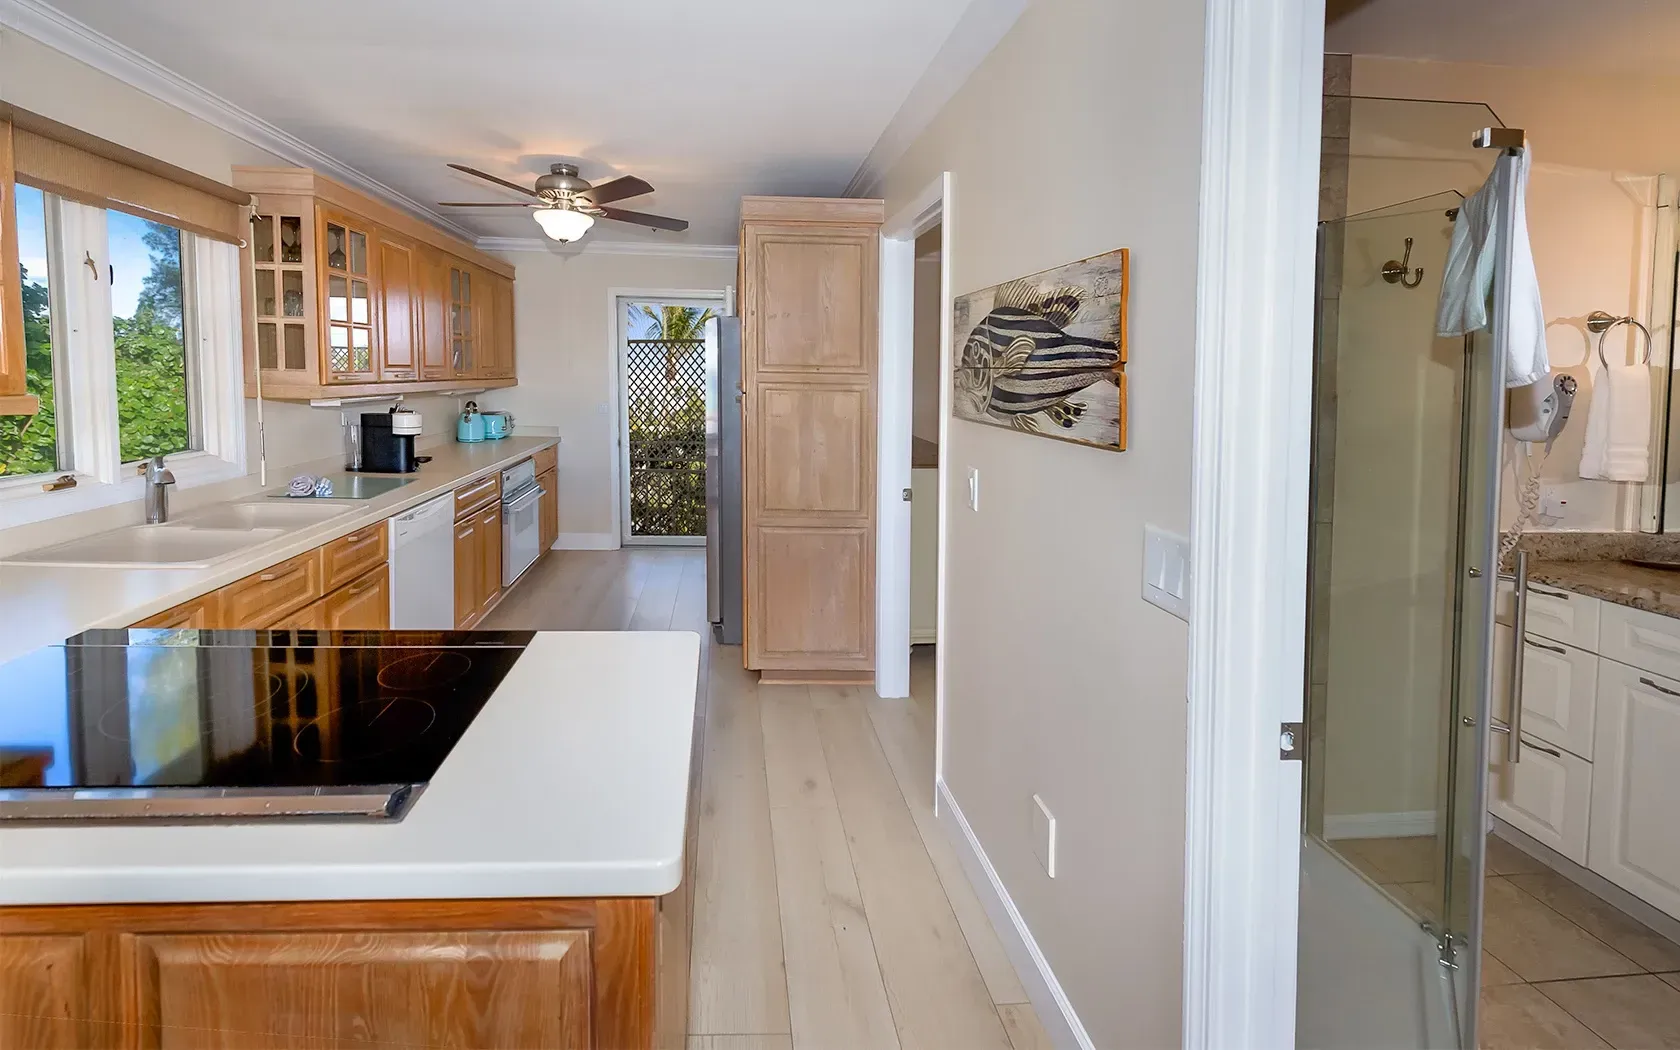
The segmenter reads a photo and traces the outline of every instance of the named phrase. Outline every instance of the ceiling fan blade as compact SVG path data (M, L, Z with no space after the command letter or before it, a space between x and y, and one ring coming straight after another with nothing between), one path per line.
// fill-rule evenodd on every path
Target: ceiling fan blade
M599 205L653 192L653 187L644 180L633 176L623 176L595 186L579 195Z
M438 202L438 206L459 207L507 207L530 208L541 207L537 204L521 202Z
M602 216L609 219L632 224L675 232L686 231L689 227L689 221L651 214L608 207L598 209Z
M534 197L541 197L534 190L500 178L482 171L459 164L449 163L450 168L466 173L523 194Z

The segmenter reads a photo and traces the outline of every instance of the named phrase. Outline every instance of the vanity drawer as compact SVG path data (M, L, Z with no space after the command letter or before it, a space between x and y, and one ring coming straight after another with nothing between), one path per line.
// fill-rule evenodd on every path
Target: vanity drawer
M387 527L385 522L379 522L326 544L322 549L324 568L324 592L331 592L385 563L387 559Z
M318 599L324 594L321 551L317 549L283 562L227 586L220 591L221 618L227 628L262 628L281 620Z
M1593 733L1600 658L1591 652L1530 635L1524 648L1524 668L1521 729L1526 737L1533 737L1591 761L1593 754Z
M1493 734L1490 741L1489 812L1579 864L1586 865L1588 854L1588 825L1591 812L1594 765L1577 756L1538 741L1525 733L1520 762L1513 766L1505 760L1506 736Z
M1609 659L1670 678L1680 679L1680 620L1666 616L1612 603L1604 603L1599 653Z
M1601 630L1601 606L1607 604L1596 598L1566 591L1547 584L1531 583L1529 587L1527 622L1527 633L1594 652L1599 652ZM1503 582L1499 585L1497 605L1498 621L1508 624L1512 622L1514 611L1514 584Z

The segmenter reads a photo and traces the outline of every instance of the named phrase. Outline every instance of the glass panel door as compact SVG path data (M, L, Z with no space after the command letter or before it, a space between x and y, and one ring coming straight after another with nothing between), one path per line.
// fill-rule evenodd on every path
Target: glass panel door
M1464 193L1479 188L1495 158L1470 146L1475 129L1499 124L1484 106L1354 100L1347 199L1357 205L1381 199L1398 202L1321 224L1308 655L1308 736L1301 878L1297 1043L1304 1048L1474 1047L1485 765L1477 758L1489 693L1502 386L1489 336L1437 338L1434 325L1454 216Z

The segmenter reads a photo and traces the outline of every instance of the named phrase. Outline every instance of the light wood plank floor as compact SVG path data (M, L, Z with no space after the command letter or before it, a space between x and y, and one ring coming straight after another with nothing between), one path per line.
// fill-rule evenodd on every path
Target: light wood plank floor
M740 648L717 646L706 626L705 552L694 548L631 548L618 552L551 552L485 622L490 629L595 630L694 630L706 638L704 752L691 986L690 1050L1048 1050L1049 1042L932 808L933 668L930 649L916 650L910 701L881 700L871 690L758 685L756 674L742 670Z

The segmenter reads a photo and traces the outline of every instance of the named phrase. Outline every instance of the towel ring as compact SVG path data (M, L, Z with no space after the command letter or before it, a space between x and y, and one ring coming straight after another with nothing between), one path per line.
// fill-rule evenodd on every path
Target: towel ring
M1645 337L1645 346L1641 364L1650 365L1653 345L1653 339L1650 330L1642 323L1630 316L1617 317L1603 311L1596 311L1588 316L1586 323L1589 330L1599 335L1598 348L1598 355L1605 368L1609 368L1603 345L1606 335L1613 329L1621 325L1631 325L1638 329Z

